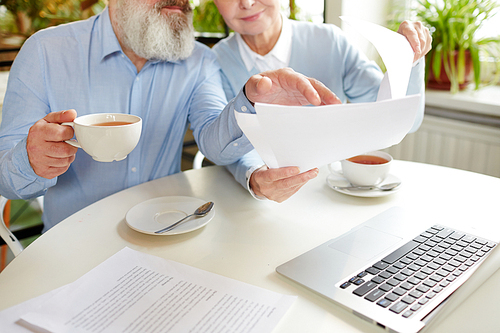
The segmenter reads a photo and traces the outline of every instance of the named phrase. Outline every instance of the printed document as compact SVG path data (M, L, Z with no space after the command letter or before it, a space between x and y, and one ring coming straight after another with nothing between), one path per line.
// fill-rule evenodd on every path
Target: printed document
M0 312L0 324L10 324L13 329L8 332L124 332L128 333L240 332L271 332L297 297L283 295L176 262L167 260L130 249L125 248L76 281L55 291L32 300L34 306L30 306L30 301Z

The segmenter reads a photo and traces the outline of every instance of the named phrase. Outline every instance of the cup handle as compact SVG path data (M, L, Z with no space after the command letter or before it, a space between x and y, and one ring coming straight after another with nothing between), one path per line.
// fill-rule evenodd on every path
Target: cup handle
M330 163L329 165L328 163L328 167L330 172L331 173L339 177L344 177L344 175L340 172L334 169L332 166L334 163Z
M66 143L72 146L77 148L81 148L80 144L75 140L65 140L65 144ZM68 126L72 127L74 130L74 122L64 122L60 125Z

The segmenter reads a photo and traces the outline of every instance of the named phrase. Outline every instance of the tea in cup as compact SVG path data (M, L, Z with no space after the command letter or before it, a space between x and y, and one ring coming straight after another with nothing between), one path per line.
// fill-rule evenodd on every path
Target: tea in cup
M360 186L372 186L380 184L385 179L389 173L393 158L390 154L380 151L374 151L367 153L351 157L340 162L342 170L341 169L341 174L330 166L330 171L335 174L345 178L353 185Z
M125 159L130 152L135 148L138 143L142 129L142 119L136 115L113 113L103 113L101 114L91 114L78 117L72 122L66 122L61 124L73 127L75 134L76 140L68 140L64 142L78 148L81 148L92 157L95 161L106 162L119 161Z

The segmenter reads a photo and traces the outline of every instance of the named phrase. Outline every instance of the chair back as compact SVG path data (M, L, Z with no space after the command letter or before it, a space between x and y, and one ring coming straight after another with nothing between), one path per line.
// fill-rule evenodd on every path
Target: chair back
M202 151L198 151L195 156L193 162L193 169L198 169L202 168L203 164L203 161L205 157L201 152Z
M9 247L14 255L15 256L19 255L24 249L19 240L15 237L7 226L4 219L4 213L5 207L8 201L9 200L3 197L0 197L0 236Z

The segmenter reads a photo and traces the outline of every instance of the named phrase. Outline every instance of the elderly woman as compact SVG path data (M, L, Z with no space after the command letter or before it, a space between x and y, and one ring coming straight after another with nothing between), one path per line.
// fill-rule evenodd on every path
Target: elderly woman
M350 43L348 39L338 27L328 24L317 24L288 20L280 14L280 0L213 0L227 24L236 33L218 43L213 47L222 68L225 91L228 99L233 98L249 77L267 70L289 67L296 71L320 81L333 91L343 102L370 102L376 100L383 74L378 66L373 62L368 60L362 52ZM254 150L243 157L236 163L228 167L235 177L258 198L266 198L279 202L286 200L311 179L317 176L319 170L315 169L301 173L296 167L268 169ZM398 32L407 38L415 54L414 59L415 63L411 75L407 95L424 93L424 62L422 58L431 48L430 31L419 22L405 22L400 25ZM421 111L414 124L413 131L419 127L423 117L424 102L422 102Z

